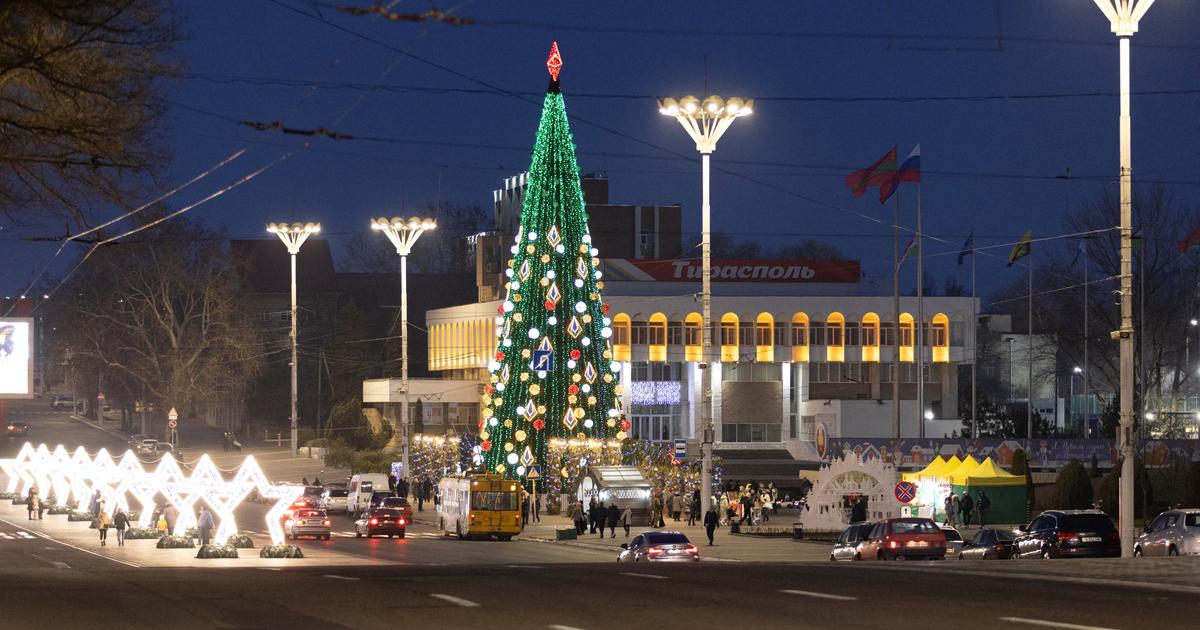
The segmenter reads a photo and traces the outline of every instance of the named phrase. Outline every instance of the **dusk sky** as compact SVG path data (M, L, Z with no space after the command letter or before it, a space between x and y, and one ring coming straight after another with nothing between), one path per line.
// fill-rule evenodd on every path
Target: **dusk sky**
M872 275L887 274L891 263L891 206L880 206L874 192L855 200L842 184L845 173L872 163L896 143L901 160L917 142L923 147L925 232L954 244L928 243L928 264L939 283L951 272L968 282L951 255L973 229L981 246L1013 242L1030 226L1038 237L1060 234L1062 209L1117 189L1117 40L1092 0L967 0L959 2L856 1L852 2L463 2L439 7L476 24L408 23L340 13L332 3L291 0L178 2L188 40L178 48L188 74L170 87L169 145L176 155L163 180L174 186L244 147L248 153L172 200L175 207L194 201L301 146L306 139L239 126L236 121L280 122L292 128L320 128L377 141L318 138L253 181L191 211L190 216L227 227L231 237L265 237L264 224L282 220L320 221L334 242L367 229L370 216L399 214L438 199L490 209L492 191L506 177L527 169L547 78L544 62L551 40L558 40L565 63L561 79L583 172L607 173L613 203L684 204L685 230L699 229L700 171L694 146L676 122L658 114L655 97L703 93L707 92L756 98L755 115L735 122L712 158L715 171L712 185L714 228L740 239L775 244L808 237L835 245ZM1200 5L1179 0L1159 0L1133 39L1133 149L1135 182L1163 181L1181 203L1200 202L1198 133ZM6 228L0 293L15 293L56 250L56 243L20 244ZM979 258L981 294L1014 277L997 248L998 258ZM903 225L915 224L915 187L903 188ZM394 11L425 11L428 2L396 3ZM57 232L35 226L19 230L21 237ZM1055 179L1070 169L1074 180Z

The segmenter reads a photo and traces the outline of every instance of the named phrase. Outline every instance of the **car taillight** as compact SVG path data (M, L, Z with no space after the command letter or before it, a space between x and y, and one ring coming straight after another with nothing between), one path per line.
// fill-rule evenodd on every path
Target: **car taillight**
M323 521L323 525L329 527L331 524L330 520L327 519Z
M518 525L520 521L520 515L516 515L518 516L515 516L515 521Z
M698 555L699 549L693 545L689 544L685 549L689 554L694 555Z
M378 519L374 518L371 518L369 522L370 525L377 525L378 523Z
M1002 544L996 544L995 547L996 551L1000 552L1004 552L1005 546Z
M401 518L397 519L397 524L400 525L405 525L406 523L405 519Z
M660 548L656 547L651 547L647 549L647 555L652 556L657 556L663 554L664 550Z
M894 540L892 540L888 542L888 547L891 548L895 548L899 547L899 542Z

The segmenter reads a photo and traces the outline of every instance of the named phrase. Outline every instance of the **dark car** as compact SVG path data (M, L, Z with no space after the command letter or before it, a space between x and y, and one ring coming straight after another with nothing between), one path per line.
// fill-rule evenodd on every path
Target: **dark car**
M384 508L371 508L366 511L356 520L355 527L356 537L366 536L370 538L376 535L386 535L390 538L397 535L401 539L405 538L405 530L408 522L400 510Z
M24 422L8 422L6 425L6 430L5 435L10 438L22 438L27 436L28 432L28 425Z
M399 510L411 523L413 515L413 510L407 498L392 496L383 499L380 503L379 507Z
M386 491L373 491L367 508L377 508L382 506L384 500L388 498L392 498L396 496L394 492Z
M1103 512L1096 510L1054 510L1044 512L1028 524L1020 527L1021 534L1015 538L1011 558L1119 557L1121 553L1119 535L1111 519Z
M985 528L978 531L972 540L966 542L959 554L959 560L976 559L988 560L993 559L1008 559L1011 553L1015 536L1009 531L989 528Z

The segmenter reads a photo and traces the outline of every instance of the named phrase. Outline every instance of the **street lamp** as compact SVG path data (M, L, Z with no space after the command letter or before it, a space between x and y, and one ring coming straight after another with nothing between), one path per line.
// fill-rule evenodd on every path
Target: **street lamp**
M401 258L401 330L402 390L401 413L402 447L402 460L403 478L408 479L410 472L409 449L410 429L409 406L409 389L407 329L408 325L407 304L407 258L414 244L424 232L436 228L436 221L432 218L411 217L406 219L399 217L386 218L380 217L371 220L371 229L384 232L395 247Z
M702 511L711 506L712 459L713 429L711 404L712 398L711 372L707 363L711 358L711 329L710 188L710 156L719 140L736 118L750 115L753 111L754 100L735 97L727 99L714 95L707 96L702 100L689 94L677 100L668 96L658 101L660 114L675 118L695 142L697 151L701 154L702 170L702 284L701 291L702 313L702 346L700 367L703 371L702 382L701 423L703 430L702 448L701 497Z
M277 235L287 248L291 259L291 328L290 332L291 352L291 375L290 426L291 430L290 445L292 458L298 456L298 413L297 409L298 387L298 357L297 344L298 334L297 311L297 256L303 243L313 234L320 233L320 223L297 223L270 223L267 227L267 232Z
M1081 367L1075 366L1070 377L1070 419L1073 426L1076 422L1076 415L1074 396L1074 380L1076 376L1082 375L1083 371ZM1084 437L1086 437L1086 430L1084 433Z
M1134 537L1134 413L1133 409L1134 387L1134 348L1132 314L1132 199L1130 89L1130 39L1138 29L1138 23L1152 5L1155 0L1093 0L1110 22L1112 32L1118 37L1120 73L1119 77L1120 107L1119 121L1120 245L1120 328L1112 333L1113 338L1119 339L1120 361L1120 430L1118 445L1122 468L1119 487L1119 532L1123 557L1132 557Z

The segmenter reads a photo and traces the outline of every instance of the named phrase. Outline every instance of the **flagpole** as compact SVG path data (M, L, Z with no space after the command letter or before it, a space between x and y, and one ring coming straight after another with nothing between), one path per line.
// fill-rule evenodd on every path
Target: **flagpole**
M900 424L899 396L900 384L900 313L899 290L899 240L900 202L899 190L895 194L893 230L893 303L895 328L894 326L892 397L892 436L894 440L899 440L901 435Z
M1027 439L1032 441L1033 435L1032 406L1033 392L1033 271L1032 248L1030 245L1028 259L1028 284L1029 288L1028 305L1028 345L1028 380L1027 403Z
M916 345L918 366L917 381L918 422L920 428L919 437L925 439L925 388L924 384L925 350L924 336L925 324L923 313L923 244L922 221L922 205L921 182L917 181L917 232L916 236L918 252L917 274L918 320Z
M1086 438L1090 437L1090 409L1089 382L1088 377L1090 364L1088 354L1089 332L1089 257L1086 236L1083 241L1084 251L1084 280L1083 319L1083 386L1084 406L1085 410L1082 437Z
M978 307L976 297L976 257L974 249L974 245L972 241L971 261L972 259L971 273L972 323L972 354L971 385L972 405L971 409L972 417L972 438L978 439L977 416L977 361L978 355L977 351L978 341Z

